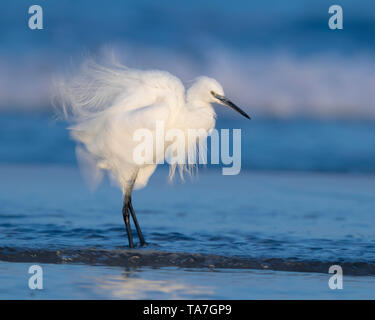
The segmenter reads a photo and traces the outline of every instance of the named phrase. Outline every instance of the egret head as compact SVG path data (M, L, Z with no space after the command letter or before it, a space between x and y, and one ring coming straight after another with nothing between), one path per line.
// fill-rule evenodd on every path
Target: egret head
M215 103L227 106L238 112L245 117L251 119L243 110L238 107L225 96L223 88L218 81L212 78L203 76L198 78L193 86L189 89L188 94L188 100L198 100L209 103Z

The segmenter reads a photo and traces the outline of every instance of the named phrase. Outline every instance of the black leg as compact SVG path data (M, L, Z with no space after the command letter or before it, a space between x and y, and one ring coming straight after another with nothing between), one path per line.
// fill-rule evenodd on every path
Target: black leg
M133 208L132 203L131 196L129 199L129 210L131 214L137 231L140 241L141 246L147 245L145 241L139 225L137 220L136 215Z
M129 207L129 199L128 197L124 197L124 202L122 211L127 233L128 237L129 245L130 248L134 248L130 224L129 213L128 211Z

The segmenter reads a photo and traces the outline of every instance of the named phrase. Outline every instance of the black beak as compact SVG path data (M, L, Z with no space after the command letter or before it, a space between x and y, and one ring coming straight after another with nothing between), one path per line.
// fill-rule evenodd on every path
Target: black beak
M247 118L247 119L251 119L247 113L246 113L232 102L224 96L214 93L216 92L211 92L212 95L224 104L229 107L241 114L243 116Z

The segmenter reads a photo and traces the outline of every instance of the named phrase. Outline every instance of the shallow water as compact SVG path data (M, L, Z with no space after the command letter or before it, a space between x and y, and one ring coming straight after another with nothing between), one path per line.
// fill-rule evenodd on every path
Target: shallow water
M194 181L167 183L167 171L160 168L152 178L148 187L134 193L133 201L142 227L149 245L146 249L198 253L210 253L227 256L315 259L323 261L343 259L354 262L375 262L374 230L368 221L372 220L375 203L374 189L375 185L374 177L367 175L310 174L300 173L264 173L243 171L239 176L222 176L219 171L202 169ZM12 166L2 165L0 169L2 180L0 188L0 200L2 204L0 220L1 233L0 238L2 246L35 248L94 247L107 249L124 248L126 244L125 233L121 214L122 200L120 191L106 184L94 193L90 193L84 184L77 168L68 166Z
M70 269L82 272L104 273L108 270L116 270L107 290L98 289L100 297L113 297L123 269L135 270L135 276L142 280L168 278L168 273L188 284L205 282L215 284L208 298L266 297L268 289L254 288L246 292L244 284L232 283L233 291L222 290L228 276L248 280L249 271L253 280L258 273L249 270L264 269L260 279L276 277L282 282L292 278L296 288L288 293L286 287L279 296L298 297L297 290L304 290L302 283L315 280L322 283L322 291L315 286L313 292L305 291L306 297L335 297L327 291L328 269L331 264L341 264L345 276L363 275L353 282L358 288L344 294L345 298L362 296L370 297L371 290L375 273L375 251L374 230L371 223L375 201L374 193L375 179L370 175L355 175L292 173L265 173L244 171L238 176L221 176L220 171L202 169L197 177L185 183L167 184L167 171L162 168L153 176L148 187L134 193L134 204L148 247L128 250L121 212L121 192L105 182L94 194L88 191L82 180L78 168L70 166L0 165L1 182L0 189L0 260L19 263L2 263L3 274L12 273L23 265L46 263L54 270L66 269L67 273L55 271L57 279L50 279L53 283L64 282ZM92 283L88 292L77 291L73 296L94 297L96 284ZM16 287L7 291L8 297L28 297L26 293ZM41 297L69 297L69 292L62 291ZM196 296L188 290L182 294L183 298L206 297L200 293ZM13 280L3 276L2 287L10 287ZM138 294L143 297L154 298L159 295L145 291ZM270 298L277 297L279 292L274 282L274 290L268 291ZM213 271L219 270L212 281L205 278ZM69 280L74 288L82 280L74 278ZM361 295L358 289L366 282ZM286 274L272 271L291 271ZM194 281L189 277L194 274Z

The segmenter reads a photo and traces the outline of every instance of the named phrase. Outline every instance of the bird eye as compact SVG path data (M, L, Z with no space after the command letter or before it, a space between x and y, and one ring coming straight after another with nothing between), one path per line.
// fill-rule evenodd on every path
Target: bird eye
M217 94L213 91L210 91L210 93L214 96Z

